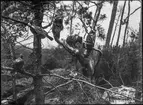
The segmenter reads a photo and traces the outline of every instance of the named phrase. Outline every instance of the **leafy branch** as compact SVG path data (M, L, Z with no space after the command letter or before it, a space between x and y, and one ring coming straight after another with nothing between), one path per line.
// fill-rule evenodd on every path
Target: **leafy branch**
M40 33L37 34L42 34L44 37L48 37L50 40L53 40L53 38L48 35L47 32L43 29L41 27L38 27L38 26L34 26L29 23L27 23L23 21L21 21L8 17L2 15L2 18L8 19L23 24L30 27L33 32L34 31L36 33L40 31ZM41 33L41 32L43 32ZM42 33L43 33L43 34Z

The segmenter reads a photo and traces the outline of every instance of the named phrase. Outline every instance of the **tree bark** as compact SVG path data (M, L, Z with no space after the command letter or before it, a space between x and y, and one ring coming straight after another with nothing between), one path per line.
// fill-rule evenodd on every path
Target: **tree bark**
M124 13L126 2L126 0L125 0L122 12L120 22L119 31L117 40L116 45L117 47L119 43L120 33L121 33L122 21Z
M103 5L101 4L104 2L100 2L99 4L98 2L97 8L95 13L93 22L92 27L93 30L96 31L95 28L97 24L97 22L99 18L101 10ZM96 37L96 33L93 37L95 43Z
M125 42L127 31L128 26L129 22L129 19L130 15L129 17L130 13L130 0L128 2L128 16L126 25L124 35L123 44L123 48L125 46Z
M110 41L112 33L113 28L116 15L117 8L118 2L119 1L114 1L112 11L111 18L108 30L106 42L105 47L108 48L109 46Z
M140 19L140 23L139 26L140 24L139 29L139 45L142 46L142 7L141 9L140 16L141 14Z
M13 98L15 102L17 102L16 99L17 101L17 97L16 93L17 95L16 90L16 77L15 73L17 72L13 71L15 72L12 72L12 82L13 94ZM9 45L11 56L12 61L15 60L16 56L15 55L14 43L12 39L8 39L11 41L8 43Z
M33 77L34 86L35 102L37 105L44 104L44 96L42 86L43 85L42 81L42 77L38 76L41 72L40 70L41 62L42 55L41 54L41 38L39 34L38 36L36 32L33 32L34 36L34 41L33 45L34 49L33 52L34 50L34 55L35 57L33 58L36 58L34 64L34 72L36 76L35 77L34 79ZM33 1L34 6L35 4L34 11L34 16L33 23L36 27L37 26L41 27L42 25L43 15L43 11L41 7L43 6L41 5L39 0L38 1L34 0L36 1Z
M121 12L118 17L117 22L115 26L115 28L111 42L110 46L111 45L112 47L114 37L115 37L116 30L118 25L119 19L121 15Z

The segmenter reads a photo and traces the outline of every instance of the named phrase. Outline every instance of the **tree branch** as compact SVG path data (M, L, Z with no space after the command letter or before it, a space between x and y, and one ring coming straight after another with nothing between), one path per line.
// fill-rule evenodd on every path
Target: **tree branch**
M72 80L70 80L67 82L59 85L47 92L44 94L46 95L57 88L62 87L60 86L64 86L74 81Z
M139 9L142 7L139 7L137 8L129 15L124 19L126 19L134 13Z
M18 2L19 2L25 6L32 7L34 7L29 4L23 1L18 0Z
M113 85L108 81L104 78L101 78L106 82L113 88Z
M23 70L14 70L13 68L9 67L7 67L1 66L1 69L12 71L15 71L28 76L32 77L36 76L32 74L25 71L26 70L21 71Z
M16 43L20 44L21 46L30 50L33 51L33 49L28 47L27 47L19 42L16 41Z
M91 3L96 4L94 5L98 6L98 4L94 2L91 1Z
M54 87L60 94L62 97L62 94L53 84L48 82L45 78L43 78L46 82ZM45 87L45 86L44 85L44 87Z
M9 17L3 16L1 17L7 19L20 23L21 23L25 25L30 27L33 31L37 33L37 31L38 31L41 27L36 26L36 27L38 30L36 30L34 26L33 26L29 23L28 23L14 19ZM48 39L53 40L53 38L46 34L44 34L44 36L50 38ZM46 32L43 28L43 31L41 28L42 32L46 33ZM41 32L40 34L42 34Z
M20 23L21 23L30 27L32 26L29 26L29 24L25 22L21 21L8 17L2 15L1 17L7 19Z
M55 7L54 10L54 11L51 22L47 25L41 28L45 29L50 26L51 26L54 20L55 11Z
M135 98L129 97L125 95L119 93L111 90L109 89L107 89L103 87L95 85L84 80L73 78L69 78L61 76L57 74L41 74L41 76L55 76L66 80L71 80L72 82L72 80L85 83L93 87L94 87L108 91L113 93L118 94L127 98L137 100L135 101L142 102L141 100ZM69 83L64 83L65 85ZM71 81L67 81L69 82ZM63 85L62 83L61 85ZM58 87L60 87L59 85Z
M119 76L121 80L123 85L124 85L124 82L121 76L121 73L119 71Z
M90 102L89 98L86 93L83 89L81 83L77 81L77 82L79 85L81 89L87 98L88 100L88 104L90 104Z
M87 27L82 19L83 18L79 18L83 25L83 26L85 30L87 34L88 32Z

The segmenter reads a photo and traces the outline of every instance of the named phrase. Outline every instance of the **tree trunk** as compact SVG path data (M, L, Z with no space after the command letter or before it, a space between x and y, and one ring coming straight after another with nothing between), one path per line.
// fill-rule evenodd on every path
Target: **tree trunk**
M13 86L12 84L13 90L13 98L16 103L17 101L17 97L16 93L17 95L16 90L16 77L15 73L17 72L12 72L12 80ZM11 59L14 60L15 59L15 55L14 44L11 39L11 42L9 44L11 55Z
M124 13L126 2L126 0L125 0L122 12L121 16L119 29L118 36L116 44L117 47L119 43L119 41L121 31L122 21Z
M124 35L123 44L123 48L125 46L125 42L127 31L128 26L129 22L130 9L130 0L128 2L128 16L126 25Z
M1 47L2 54L1 55L2 59L10 59L11 55L9 47L9 43L3 42L2 45L2 49ZM3 55L5 56L2 56Z
M98 21L101 10L101 9L103 5L102 4L103 2L99 3L98 3L96 11L94 16L94 20L92 25L92 29L95 30L95 26L97 25L97 21ZM96 39L96 33L93 37L94 40L95 38L94 42Z
M37 105L44 104L44 96L42 86L42 77L40 77L37 75L41 73L40 69L41 63L42 54L41 56L41 38L39 34L38 36L36 32L33 32L34 36L34 44L33 42L34 50L34 55L35 57L33 58L36 58L34 64L34 72L36 76L37 77L33 78L34 86L35 102ZM34 11L34 17L33 21L34 19L33 23L36 27L37 26L41 27L42 25L43 15L43 11L41 7L43 6L41 5L39 0L38 1L34 0L36 1L33 1L34 6L35 4Z
M117 8L118 2L119 1L114 1L112 11L110 23L108 30L106 42L105 47L108 48L109 46L110 41L112 33L113 28L116 15Z
M115 26L115 28L111 42L110 46L111 45L112 47L114 37L115 37L116 30L118 25L119 19L121 15L121 12L118 17L117 22Z
M141 14L140 19L140 23L139 26L140 24L139 29L139 44L142 48L142 9L141 7L141 11L140 16Z

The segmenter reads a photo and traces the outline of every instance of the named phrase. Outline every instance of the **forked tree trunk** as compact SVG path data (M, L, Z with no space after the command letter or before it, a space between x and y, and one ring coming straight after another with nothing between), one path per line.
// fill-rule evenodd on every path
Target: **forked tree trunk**
M117 8L118 2L119 1L114 1L112 11L111 18L108 30L106 42L105 47L108 48L109 46L110 41L112 33L113 28L116 15Z
M121 16L119 29L118 36L116 44L117 47L119 43L120 34L121 32L122 22L124 13L126 2L126 0L125 0L122 12Z
M130 13L130 0L128 2L128 16L126 25L124 35L123 44L123 48L125 45L125 41L127 32L129 21L129 19L130 15L129 17Z

